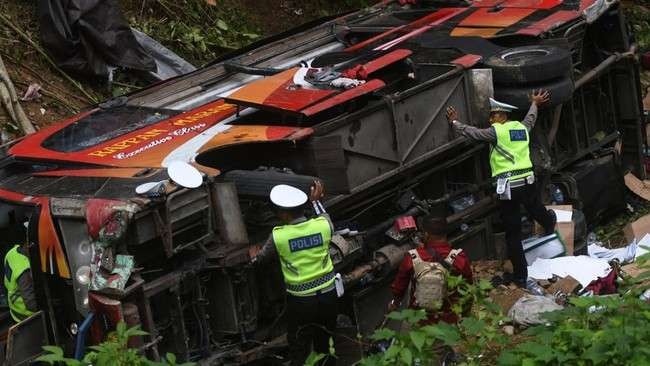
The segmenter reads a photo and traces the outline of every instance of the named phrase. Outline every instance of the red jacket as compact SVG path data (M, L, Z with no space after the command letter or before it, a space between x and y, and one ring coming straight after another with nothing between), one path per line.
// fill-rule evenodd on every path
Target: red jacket
M415 287L413 263L411 256L407 253L404 257L397 274L391 286L394 298L397 302L401 302L405 295L409 285L412 281L411 297L409 301L409 307L414 308L414 300ZM462 275L470 284L473 280L472 271L470 262L465 253L461 252L456 257L452 264L451 271L451 275ZM454 296L452 295L443 305L443 307L439 313L429 314L429 322L433 323L442 320L449 323L453 323L458 320L455 314L451 310L451 306ZM440 258L440 260L444 260L449 254L452 249L449 243L442 241L436 242L429 242L424 245L434 250ZM431 261L434 259L425 247L418 247L417 250L421 259L425 261Z

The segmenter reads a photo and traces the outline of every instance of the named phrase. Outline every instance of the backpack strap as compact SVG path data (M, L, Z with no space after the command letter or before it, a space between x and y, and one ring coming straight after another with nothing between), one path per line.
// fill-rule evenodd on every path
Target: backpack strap
M417 249L412 249L408 251L408 252L415 266L416 261L419 263L423 262L423 261L418 252Z
M442 265L445 269L449 270L451 269L448 263L433 249L425 245L424 247L427 252L431 255L434 261Z

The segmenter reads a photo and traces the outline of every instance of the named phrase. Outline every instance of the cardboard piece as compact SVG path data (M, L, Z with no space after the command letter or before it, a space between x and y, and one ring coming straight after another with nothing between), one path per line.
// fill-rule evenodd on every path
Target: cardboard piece
M646 268L642 268L635 262L627 264L621 267L622 270L631 277L634 278L638 277L641 273L648 271L648 269Z
M572 256L574 252L574 234L575 226L573 221L567 222L562 222L561 223L559 219L556 225L556 230L560 235L565 244L566 248L566 256ZM573 207L570 205L549 205L545 207L548 209L559 210L563 212L560 216L566 216L566 211L573 212ZM537 223L535 223L534 232L536 234L542 234L543 228Z
M623 231L625 238L628 243L632 242L635 240L640 241L646 234L650 233L650 215L646 215L633 222L628 224L624 227Z
M650 181L642 181L631 173L629 173L624 176L625 186L638 196L650 202Z
M575 293L582 287L580 283L570 275L560 279L547 288L546 292L552 295L559 291L567 295Z
M513 289L500 287L496 289L491 292L490 297L494 303L498 305L502 310L505 315L515 303L527 293L524 289L518 288Z
M646 272L650 271L650 269L646 267L642 267L636 262L631 263L621 267L622 271L632 278L636 278L640 275ZM636 284L632 288L645 289L650 285L650 279L646 279Z

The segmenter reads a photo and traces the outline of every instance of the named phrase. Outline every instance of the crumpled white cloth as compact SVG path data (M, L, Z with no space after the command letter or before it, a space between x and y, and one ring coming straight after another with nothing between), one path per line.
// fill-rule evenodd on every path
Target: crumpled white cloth
M356 87L365 83L366 82L365 80L361 80L342 77L330 81L330 85L333 87L338 88L350 89Z
M599 258L610 260L616 258L623 263L633 262L639 257L647 253L650 246L650 234L646 234L639 242L635 240L627 246L622 248L608 249L596 244L592 244L588 246L588 253L590 257Z
M595 258L607 259L608 261L616 258L622 263L626 263L634 261L637 251L638 245L636 241L631 244L625 247L621 248L609 249L601 246L597 244L592 244L588 246L588 253L590 257Z
M529 326L533 325L544 324L545 322L542 318L542 314L563 309L563 306L557 304L553 299L549 297L526 294L522 297L512 306L508 312L508 317L512 319L514 323L524 326Z
M532 265L528 267L528 276L538 280L552 278L554 274L560 277L565 277L569 275L576 279L584 288L593 280L607 275L611 269L607 259L595 258L587 256L566 256L549 259L537 259Z

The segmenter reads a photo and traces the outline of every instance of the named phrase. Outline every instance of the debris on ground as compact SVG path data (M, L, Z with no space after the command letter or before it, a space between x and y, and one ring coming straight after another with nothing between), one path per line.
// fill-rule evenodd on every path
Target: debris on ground
M635 240L641 240L646 234L650 233L650 215L646 215L633 222L631 222L624 227L623 231L625 238L629 243Z
M565 246L566 255L573 255L574 251L575 229L575 223L573 220L573 207L570 205L548 205L546 208L555 212L557 220L556 229ZM543 231L542 226L535 222L534 234L540 235Z
M642 198L647 201L650 201L650 181L643 181L638 178L632 173L629 173L624 176L625 184L627 188L638 196Z
M526 290L517 287L513 285L512 287L506 286L499 286L492 290L490 294L491 300L501 308L504 314L507 314L511 307L522 297L527 294Z
M572 295L577 293L582 287L579 281L578 281L573 277L569 275L561 278L555 278L555 282L552 282L549 287L546 288L547 294L555 296L558 292L567 295Z
M40 90L43 89L41 85L37 83L33 83L29 84L28 88L25 92L21 98L21 101L30 101L41 98Z
M535 237L524 240L522 244L527 262L530 265L538 259L548 259L568 255L566 245L556 232L550 235L542 237Z
M523 326L528 326L540 324L544 324L546 322L543 318L543 314L549 312L563 309L563 306L559 305L550 297L525 294L513 305L508 312L508 316L515 324Z

